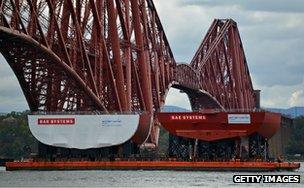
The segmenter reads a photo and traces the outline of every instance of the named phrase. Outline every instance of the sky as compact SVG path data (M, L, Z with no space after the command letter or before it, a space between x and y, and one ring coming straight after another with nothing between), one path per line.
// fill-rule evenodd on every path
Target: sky
M244 48L254 88L261 90L261 105L264 107L287 108L294 106L304 106L304 0L202 0L156 0L155 3L166 34L174 54L177 62L189 62L192 58L212 22L216 18L231 18L237 22ZM170 90L166 104L182 106L189 106L185 100L186 96L182 96L176 91Z
M287 108L294 106L304 106L304 0L298 0L221 0L154 0L158 13L176 60L178 62L190 62L200 43L215 18L231 18L237 22L244 48L254 88L261 90L261 105L264 107ZM21 111L29 108L15 76L2 56L0 54L0 112ZM166 105L174 105L190 109L190 105L187 96L174 89L170 89L169 93L166 100Z

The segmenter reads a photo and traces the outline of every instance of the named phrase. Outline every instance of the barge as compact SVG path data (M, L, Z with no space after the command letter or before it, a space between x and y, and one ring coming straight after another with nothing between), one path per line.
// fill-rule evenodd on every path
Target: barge
M58 151L43 156L58 156L51 160L47 158L43 158L24 162L15 161L6 163L6 170L180 170L203 171L262 171L295 170L300 168L300 163L277 161L269 160L267 153L267 140L279 129L281 118L280 114L261 111L229 112L205 110L206 111L183 113L158 113L156 118L160 126L164 127L169 133L169 145L167 158L163 160L151 157L147 160L139 158L132 158L131 156L126 158L114 158L104 160L100 158L91 156L89 160L82 158L75 159L71 156L63 156L57 155L63 151L71 154L77 152L82 155L87 152L83 149L98 148L92 150L98 154L95 156L101 156L103 150L99 148L107 147L123 143L128 140L134 140L139 129L137 126L142 118L138 115L37 115L29 116L29 121L30 129L35 137L41 142ZM83 130L87 130L85 135ZM49 149L46 151L53 151Z
M263 162L259 161L247 162L236 161L218 162L194 161L97 161L94 162L90 161L78 161L76 162L67 161L63 162L6 162L6 170L12 171L13 170L177 170L200 171L267 171L290 170L295 170L300 168L300 163L281 162Z

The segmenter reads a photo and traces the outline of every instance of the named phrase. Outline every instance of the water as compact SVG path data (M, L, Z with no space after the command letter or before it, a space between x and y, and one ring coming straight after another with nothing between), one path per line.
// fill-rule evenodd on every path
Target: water
M257 173L219 172L170 171L92 171L16 171L6 171L4 167L0 167L0 187L77 187L221 187L241 185L243 187L248 186L257 187L255 186L292 187L304 187L304 162L299 170L292 172L262 172L258 173L264 175L271 174L294 174L301 175L301 184L266 184L262 183L258 184L234 184L232 179L234 174L257 174Z

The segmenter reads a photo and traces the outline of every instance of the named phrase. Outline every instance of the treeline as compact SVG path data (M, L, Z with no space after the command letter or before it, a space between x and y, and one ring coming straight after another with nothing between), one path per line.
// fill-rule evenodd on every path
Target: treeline
M17 159L25 158L29 157L32 152L37 149L37 142L30 132L27 121L27 116L29 113L29 111L22 112L12 112L8 114L0 115L0 158Z
M286 149L286 153L290 155L301 154L302 157L304 154L304 116L301 116L295 119L294 120L290 142Z
M29 157L31 153L37 152L37 141L32 135L29 129L27 121L27 115L31 112L27 111L22 112L13 112L4 115L0 115L0 158L20 159ZM294 119L294 124L292 128L292 135L291 140L289 144L286 148L286 154L291 155L299 154L304 155L304 116ZM161 128L158 152L165 155L168 146L168 132Z

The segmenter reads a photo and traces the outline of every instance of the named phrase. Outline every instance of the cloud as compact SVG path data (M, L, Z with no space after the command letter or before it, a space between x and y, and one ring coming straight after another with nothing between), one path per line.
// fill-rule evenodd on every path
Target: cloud
M298 106L296 105L301 106L299 105L303 106L304 106L304 91L302 90L298 90L294 92L293 92L289 100L290 105L293 106Z
M212 0L208 1L204 0L165 0L167 1L155 0L156 6L165 31L176 59L179 62L190 62L200 43L207 31L214 18L232 18L237 22L244 48L251 76L254 81L254 88L262 90L261 104L265 106L278 107L290 107L288 100L292 96L292 92L304 87L304 78L303 74L304 70L304 53L302 52L304 48L304 20L299 18L304 16L302 1L284 1L280 0L260 1L228 1Z
M247 1L241 0L179 0L180 5L189 6L194 6L215 7L223 7L236 6L240 7L240 9L251 11L257 11L276 12L300 12L300 13L304 12L303 0L268 0L267 1L263 0L245 0Z
M256 79L253 79L253 85L254 85L256 89L260 89L261 91L261 105L262 107L283 108L288 108L294 106L304 106L302 101L298 100L296 104L296 102L292 104L290 103L290 99L292 95L295 91L303 90L304 86L304 80L302 83L295 85L285 85L265 86L260 85L255 82Z
M0 112L21 111L23 111L29 108L20 86L16 77L11 69L8 64L2 56L0 54Z
M173 88L170 88L169 92L166 98L165 105L169 105L178 106L186 109L191 110L191 107L190 102L188 96L184 93L182 93L178 90Z
M267 86L284 85L297 85L303 81L302 73L304 72L304 54L301 49L304 49L304 20L298 17L304 17L304 12L302 13L288 11L278 12L248 11L242 8L243 4L250 5L255 2L241 1L207 1L213 4L219 4L222 6L212 6L211 8L200 1L189 1L173 0L161 1L157 0L156 5L163 25L175 57L178 62L190 62L200 43L214 18L232 18L237 22L248 62L251 74L257 76L257 83ZM285 1L280 1L276 3L272 0L273 6L289 7L281 4L290 4ZM194 2L198 2L201 6L188 6Z

